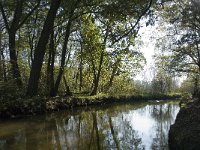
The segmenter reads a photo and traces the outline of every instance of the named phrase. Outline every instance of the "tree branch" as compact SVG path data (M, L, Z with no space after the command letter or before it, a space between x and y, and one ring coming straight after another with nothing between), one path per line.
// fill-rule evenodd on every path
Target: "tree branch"
M10 29L6 16L5 12L3 8L2 2L0 2L0 8L2 15L6 28L6 29L9 33Z
M150 2L148 6L146 8L138 18L136 21L136 22L129 31L114 41L112 42L111 46L115 44L115 43L119 41L130 34L135 28L137 26L141 19L147 12L150 8L153 2L153 0L150 0Z
M33 13L38 7L39 7L40 3L41 0L38 0L38 2L36 6L28 13L18 26L17 29L19 29L26 21Z

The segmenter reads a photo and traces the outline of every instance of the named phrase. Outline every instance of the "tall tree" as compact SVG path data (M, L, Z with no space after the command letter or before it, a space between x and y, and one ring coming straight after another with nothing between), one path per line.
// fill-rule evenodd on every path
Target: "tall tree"
M27 92L26 95L29 96L33 96L37 94L38 90L38 86L40 75L41 70L44 57L46 49L46 46L48 42L51 32L48 32L53 30L53 26L56 15L57 12L61 2L61 0L51 0L51 5L49 10L45 21L43 27L38 43L35 50L34 59L33 61L31 70L29 79Z
M71 27L73 20L74 12L78 5L81 1L82 0L76 0L73 4L72 2L71 10L69 12L69 16L68 21L66 27L64 39L62 50L62 53L60 66L58 75L55 83L54 94L53 94L54 96L57 95L58 90L60 83L61 80L63 75L65 65L66 61L66 57L68 42L71 31Z
M12 17L7 15L4 7L6 4L10 6L11 2L4 2L0 1L0 8L6 29L8 33L9 37L9 43L10 61L12 69L13 77L15 79L18 86L19 87L23 86L22 85L21 75L20 72L18 62L16 46L16 34L19 29L23 26L26 21L39 6L40 2L40 0L38 0L36 5L26 14L24 14L25 10L23 10L25 3L25 1L23 0L17 0L14 4L14 10L10 10L13 11L13 15ZM11 22L10 19L10 18L12 18Z
M86 32L86 30L82 32L83 37L87 42L85 49L89 50L90 59L93 72L93 81L91 95L97 94L100 78L102 74L102 66L104 62L104 58L106 54L106 48L111 48L119 43L123 40L129 41L137 35L140 26L139 23L143 16L147 15L149 12L153 2L153 0L136 2L134 1L122 1L118 1L112 2L111 1L107 3L102 7L100 7L101 13L97 14L92 14L84 20L89 22L88 23L84 22L88 27ZM115 73L115 68L113 74L111 78L111 83ZM98 51L98 56L94 54L95 51Z
M160 38L159 43L160 44L159 48L163 51L164 51L167 57L164 58L168 61L168 66L167 66L169 70L180 74L186 73L187 74L199 74L200 72L200 47L199 49L200 43L200 21L199 19L200 15L199 5L200 7L200 2L195 0L188 1L180 0L174 0L173 3L169 3L169 4L165 6L164 13L161 15L162 19L163 19L171 24L171 26L168 26L167 31L168 31L167 36ZM196 81L195 84L197 83Z

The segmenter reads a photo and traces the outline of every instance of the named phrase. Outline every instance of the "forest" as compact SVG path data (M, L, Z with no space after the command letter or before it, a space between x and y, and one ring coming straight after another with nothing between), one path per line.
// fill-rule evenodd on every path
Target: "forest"
M118 1L114 2L102 1L83 1L70 1L66 2L62 1L5 1L1 2L1 80L1 92L8 95L12 90L12 95L21 96L21 95L31 97L38 95L46 96L69 95L73 93L86 93L90 95L95 95L99 92L105 92L112 91L114 93L119 91L120 82L125 82L124 89L130 88L132 72L136 72L141 69L144 64L145 60L141 53L134 49L130 50L129 46L134 45L134 40L139 29L139 22L143 16L147 15L150 11L153 1L147 2L143 1L139 2L124 2ZM131 5L135 5L133 9Z
M12 139L1 130L5 126L1 119L18 119L26 116L42 115L62 110L71 111L57 122L55 118L47 115L47 119L40 120L38 116L38 125L43 126L44 121L51 125L50 133L48 127L42 127L49 138L57 144L60 150L62 146L59 141L60 136L66 136L68 132L67 128L69 124L72 133L74 123L77 127L78 134L73 133L76 138L83 136L89 144L91 149L102 149L108 146L118 149L129 148L133 145L140 148L151 147L143 141L136 127L132 125L130 116L141 114L148 110L150 120L145 120L144 116L135 121L144 124L156 124L157 130L151 132L156 135L152 142L152 146L168 147L168 138L167 134L169 130L169 149L194 149L198 147L200 117L198 116L200 109L200 85L199 81L200 77L200 1L196 0L0 0L0 148L5 149L10 146L9 141L18 143L14 137L21 137L23 142L19 149L25 149L22 144L28 141L23 139L29 138L27 127L23 125L23 127L15 126L16 131L20 131L19 136L13 131ZM149 61L144 55L152 55L152 62L150 68L146 68ZM109 133L113 138L114 146L105 140ZM120 137L121 128L127 129L131 134L123 132L124 137ZM180 112L177 103L167 103L169 99L174 101L179 100ZM91 131L91 135L82 132L81 128ZM143 103L133 106L125 105L133 102ZM149 45L153 45L153 54L151 54ZM35 130L39 133L39 126L35 126ZM188 143L184 143L184 139L191 139ZM97 106L97 109L93 108L87 108L91 106ZM130 141L128 145L120 143ZM105 122L98 126L99 121ZM123 115L128 119L123 121ZM112 106L113 113L108 106ZM146 28L150 28L148 34ZM148 42L146 48L144 42ZM90 128L86 128L86 122ZM145 31L143 36L141 30ZM124 125L120 127L119 122ZM60 129L55 128L61 125ZM145 47L145 52L141 50ZM62 114L54 116L64 116ZM7 127L13 129L11 125ZM81 149L79 142L78 148ZM31 136L36 133L32 132ZM142 113L138 113L140 109ZM81 118L85 118L84 122Z
M120 0L113 1L105 0L70 0L66 1L58 0L36 0L32 1L26 0L8 0L10 1L1 0L0 3L0 66L0 98L3 104L9 101L21 101L27 98L38 97L48 98L59 96L82 96L107 95L111 96L116 95L164 95L183 93L198 97L199 93L199 76L200 64L199 41L199 2L194 0L190 1L166 0L133 0L124 1ZM136 75L140 73L146 64L146 60L143 53L138 48L141 42L138 33L141 28L155 25L157 24L159 32L164 33L156 37L156 45L154 57L154 73L152 81L141 81L135 80ZM177 78L185 79L180 83Z
M194 96L198 96L199 92L199 75L200 65L199 42L199 3L195 1L158 0L126 1L119 0L115 1L101 0L95 0L91 1L83 0L71 0L67 1L57 0L36 0L32 1L16 0L11 0L7 1L1 0L0 5L0 68L0 98L3 104L12 101L35 97L43 97L47 98L59 96L83 96L106 95L110 96L123 95L170 95L175 95L178 93L188 93ZM138 33L140 29L153 25L157 24L159 32L163 34L156 37L156 45L154 57L154 74L151 81L141 81L135 80L136 75L140 73L146 64L146 60L143 53L138 48L142 42L139 37ZM185 78L181 84L176 78Z

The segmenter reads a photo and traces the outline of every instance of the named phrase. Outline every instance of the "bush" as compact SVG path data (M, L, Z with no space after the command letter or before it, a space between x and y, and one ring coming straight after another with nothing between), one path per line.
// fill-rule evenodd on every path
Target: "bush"
M19 90L15 84L13 80L5 82L3 82L1 80L0 85L0 99L11 99L19 97L20 93Z

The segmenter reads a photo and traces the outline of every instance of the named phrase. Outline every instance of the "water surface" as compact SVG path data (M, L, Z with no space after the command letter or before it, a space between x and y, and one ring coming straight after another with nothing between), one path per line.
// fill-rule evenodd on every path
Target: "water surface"
M168 150L168 133L170 125L174 123L175 118L179 110L178 102L144 102L142 103L123 104L106 107L85 108L85 110L69 111L64 111L43 116L36 116L18 120L0 122L0 149L3 150L73 150L93 150L97 149L108 150L119 150L123 149L128 150L139 149L151 150L149 149L158 150Z

